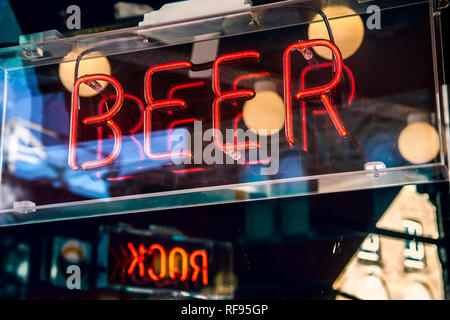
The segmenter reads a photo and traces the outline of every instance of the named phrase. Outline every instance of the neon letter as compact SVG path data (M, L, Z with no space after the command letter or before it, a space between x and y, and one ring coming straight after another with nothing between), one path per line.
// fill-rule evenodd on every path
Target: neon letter
M117 157L120 151L122 137L120 129L118 127L111 119L119 110L122 105L124 97L123 90L119 82L112 77L107 75L98 74L96 75L88 75L78 78L74 85L72 92L71 113L70 135L69 154L68 161L69 165L73 170L77 170L78 166L76 162L76 153L77 133L78 121L79 99L79 88L81 84L95 80L102 80L111 83L115 88L117 97L116 101L112 108L105 113L95 116L86 117L82 122L86 125L98 123L102 124L106 123L113 131L115 141L113 150L109 156L101 160L97 160L83 163L81 166L82 169L88 169L97 167L101 167L110 163Z
M153 109L159 109L169 111L174 108L177 109L182 109L186 107L186 103L184 100L172 98L158 101L154 101L152 94L152 88L151 79L153 74L160 71L181 68L191 68L191 62L176 62L167 64L154 66L148 69L145 76L145 98L148 105L145 111L144 118L145 116L144 127L144 151L149 158L154 159L165 159L175 157L190 157L192 156L191 152L187 151L171 152L155 154L152 154L151 149L151 114Z
M202 281L204 285L208 285L208 262L207 255L206 251L202 250L196 250L191 254L190 259L190 264L191 266L194 270L192 276L192 281L197 281L200 271L202 271ZM202 258L202 267L198 266L198 265L195 260L198 255Z
M188 260L186 251L183 248L179 247L175 247L170 251L169 256L169 275L172 280L175 280L178 269L175 264L175 256L177 253L181 256L181 260L182 264L181 271L180 281L184 281L187 279L188 271Z
M291 146L294 144L294 139L292 119L291 79L291 61L290 56L292 51L297 51L314 46L321 46L328 47L333 53L335 65L335 75L331 82L325 85L309 89L301 90L296 94L296 99L304 99L310 97L320 97L337 130L341 136L346 136L347 132L332 105L327 93L339 84L341 79L343 66L341 53L337 47L332 43L326 40L311 40L290 45L284 52L284 91L286 111L286 121L285 125L286 129L286 136L288 141Z
M155 274L152 268L148 268L148 273L151 279L155 281L157 281L164 278L166 274L166 253L163 247L159 244L152 244L149 249L148 254L150 255L155 251L153 250L158 250L160 253L160 270L159 275Z
M139 255L138 253L134 246L130 241L127 245L133 256L133 259L127 271L129 275L133 274L135 268L138 263L139 269L139 275L144 278L145 273L144 266L144 262L143 262L146 251L145 247L141 244L140 246L139 244Z
M303 143L303 149L305 152L308 151L307 134L306 103L303 99L302 104L301 115L302 121ZM305 82L306 74L312 70L315 70L323 68L332 67L334 63L330 62L326 62L328 63L324 63L312 66L308 66L303 69L301 75L300 79L301 85L301 90L305 90ZM350 95L348 99L348 105L351 105L355 95L355 79L350 69L345 65L342 66L349 77L351 82ZM312 115L323 114L328 114L327 110L319 111L314 110Z
M236 99L239 98L252 98L255 94L253 90L235 90L224 93L223 94L220 88L219 68L221 63L228 62L233 60L250 59L260 59L260 53L253 51L249 51L247 52L243 52L224 55L216 59L213 66L213 90L216 95L213 105L213 132L215 145L221 150L225 152L232 150L255 148L259 148L259 143L254 141L229 144L222 144L220 137L215 133L220 130L220 106L223 101Z

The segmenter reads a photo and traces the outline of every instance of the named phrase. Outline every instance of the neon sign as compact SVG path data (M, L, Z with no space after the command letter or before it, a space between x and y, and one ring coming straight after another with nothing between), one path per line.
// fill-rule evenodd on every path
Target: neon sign
M173 151L170 136L174 127L179 124L184 124L200 120L193 117L174 121L169 127L169 137L167 152L154 152L151 145L152 121L154 112L162 112L171 115L189 108L185 100L175 97L177 92L188 88L205 87L205 81L200 81L173 85L170 90L167 99L158 100L153 97L153 76L157 73L178 69L190 70L195 67L190 61L180 61L152 66L147 70L144 80L144 88L146 107L135 97L124 92L120 83L114 77L100 74L82 76L76 80L72 93L72 99L70 129L70 137L68 163L72 170L100 168L110 164L115 160L121 151L122 137L122 131L112 119L121 109L124 99L133 99L141 109L141 117L138 123L130 132L132 138L143 152L144 157L154 160L168 159L176 157L185 158L192 158L192 152L188 150ZM306 118L304 109L305 101L315 99L320 100L340 136L347 136L348 132L334 106L330 95L340 82L344 69L348 73L348 69L343 64L339 49L332 43L326 40L312 40L291 44L284 50L283 59L283 73L285 112L285 134L289 144L292 148L295 142L293 130L293 98L301 102L302 107L303 143L303 148L306 152ZM234 143L224 143L218 133L221 129L221 120L222 104L228 101L236 105L236 101L255 98L255 91L238 89L239 82L249 79L270 76L269 72L250 73L236 78L230 91L222 91L220 71L225 64L258 63L262 53L255 51L243 51L220 56L212 63L212 89L215 96L212 107L212 124L214 135L213 140L216 147L226 153L244 149L258 149L261 145L256 141L249 141L239 142L235 135ZM291 56L293 52L299 51L316 46L328 47L332 51L334 59L329 65L333 68L333 78L328 84L316 87L305 89L304 84L304 75L306 71L302 72L302 84L298 91L293 95L291 79ZM98 147L97 160L84 162L79 165L77 159L77 152L78 132L87 126L98 126L99 141L102 139L102 127L108 126L113 133L114 145L110 154L101 158L101 141ZM80 102L79 95L79 88L81 84L91 83L93 81L106 81L114 87L116 94L103 99L100 104L98 114L79 119ZM143 126L143 146L133 135ZM105 100L115 98L114 105L103 113ZM240 114L234 120L234 129L236 133ZM305 70L312 69L309 65Z
M202 273L201 281L203 285L208 285L208 256L205 250L195 250L189 254L186 250L181 247L174 247L166 253L166 249L160 244L156 243L152 244L147 248L142 244L138 245L139 250L137 250L132 242L128 242L127 246L133 258L129 264L127 275L134 275L137 266L139 276L143 278L147 275L154 281L159 281L168 278L181 281L191 280L193 282L197 281L200 273ZM157 256L159 261L159 272L157 276L155 273L155 267L154 265L156 260L153 256L158 252ZM150 260L153 266L146 267L146 255L151 256ZM197 257L199 257L201 262L199 264ZM180 266L176 266L179 261ZM191 275L188 280L188 274Z
M227 271L232 266L226 261L230 261L231 249L229 243L215 242L208 240L189 238L177 235L163 234L154 233L147 230L127 229L118 230L114 227L108 227L108 231L99 243L99 264L103 266L107 276L105 282L101 286L110 285L196 291L214 284L210 280L219 272Z

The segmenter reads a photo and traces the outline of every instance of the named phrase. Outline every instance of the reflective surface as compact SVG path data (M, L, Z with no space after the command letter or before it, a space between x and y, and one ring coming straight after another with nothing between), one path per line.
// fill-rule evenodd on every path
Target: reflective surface
M445 133L438 95L440 88L435 71L436 55L428 2L399 3L395 6L381 4L383 29L367 28L370 14L365 13L366 6L333 1L324 11L329 15L338 47L343 59L330 61L331 44L321 48L311 43L301 52L288 48L299 43L323 38L323 22L315 22L314 11L285 4L267 5L250 12L238 12L201 20L136 28L91 36L24 44L22 48L1 49L3 95L1 204L3 209L0 218L3 225L220 203L302 195L448 180ZM99 73L105 76L78 83L79 91L73 93L74 59L87 49L78 70L78 77ZM241 129L247 136L227 139L226 129ZM337 84L315 94L305 94L310 90L331 83L335 77ZM22 210L17 202L27 200L38 206ZM344 37L346 28L358 27L351 37ZM223 134L223 141L213 139L219 134L213 128ZM258 133L260 129L268 129L271 134Z

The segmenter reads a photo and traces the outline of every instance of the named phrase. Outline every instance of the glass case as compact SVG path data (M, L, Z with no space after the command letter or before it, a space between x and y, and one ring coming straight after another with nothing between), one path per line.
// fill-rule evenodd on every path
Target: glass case
M1 159L1 199L0 224L7 225L115 214L373 188L448 181L448 103L444 98L447 89L442 84L439 21L433 1L376 1L371 3L342 0L329 0L326 4L322 1L286 1L196 19L173 21L63 39L56 33L43 33L39 36L23 37L21 46L0 49ZM321 8L332 27L330 33L317 8Z

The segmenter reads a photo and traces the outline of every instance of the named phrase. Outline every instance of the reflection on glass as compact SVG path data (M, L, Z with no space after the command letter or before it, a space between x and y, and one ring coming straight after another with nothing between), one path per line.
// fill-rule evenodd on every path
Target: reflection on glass
M408 239L395 238L379 235L369 234L353 257L333 284L334 289L361 299L391 299L398 300L421 299L444 299L444 290L442 268L439 258L437 246ZM404 186L377 224L379 228L388 229L419 236L438 237L438 228L436 220L436 208L429 202L427 194L419 194L414 186ZM337 299L344 298L338 295Z

